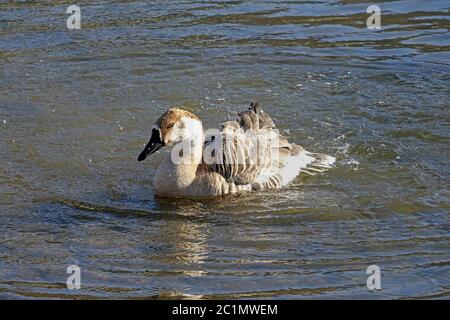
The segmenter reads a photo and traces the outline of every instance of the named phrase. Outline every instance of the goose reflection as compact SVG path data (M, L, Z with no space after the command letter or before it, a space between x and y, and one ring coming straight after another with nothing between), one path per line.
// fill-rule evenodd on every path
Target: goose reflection
M174 202L167 202L167 200L159 200L159 204L163 207L170 206L175 215L172 219L167 219L161 227L161 240L169 245L173 248L168 254L167 258L173 263L181 268L180 272L188 276L197 277L207 274L202 265L208 257L209 250L208 243L208 238L210 233L209 226L202 211L203 206L201 203L182 200Z

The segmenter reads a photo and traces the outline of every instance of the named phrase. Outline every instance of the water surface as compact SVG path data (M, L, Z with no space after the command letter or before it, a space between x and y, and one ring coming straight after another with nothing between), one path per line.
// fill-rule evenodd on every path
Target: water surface
M382 30L366 29L368 2L355 0L289 1L79 1L82 13L82 30L67 30L65 11L72 1L0 1L0 298L446 298L450 298L449 141L450 107L449 1L378 1L382 11ZM200 117L207 128L216 126L247 107L250 101L259 101L289 139L311 150L337 156L337 168L316 177L301 176L285 190L222 198L208 201L155 199L151 179L163 155L159 153L142 164L136 161L153 123L167 107L180 104ZM375 263L382 270L382 290L373 293L366 288L366 268ZM82 269L82 290L66 290L66 268L73 263Z

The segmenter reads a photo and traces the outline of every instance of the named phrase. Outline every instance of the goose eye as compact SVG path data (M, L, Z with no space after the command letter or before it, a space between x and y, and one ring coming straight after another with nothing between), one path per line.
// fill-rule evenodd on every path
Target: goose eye
M167 127L167 129L169 129L173 127L174 125L174 123L170 123Z

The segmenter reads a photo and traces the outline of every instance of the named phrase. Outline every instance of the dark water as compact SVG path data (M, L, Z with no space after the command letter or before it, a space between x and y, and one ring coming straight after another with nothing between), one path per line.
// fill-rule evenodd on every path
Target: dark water
M372 3L354 0L290 1L97 1L81 1L82 30L67 30L65 11L72 1L0 1L0 298L181 298L450 298L449 128L450 120L450 17L448 0L420 1L378 1L382 11L382 30L366 29L367 7ZM199 116L207 127L214 127L256 99L291 139L311 150L336 155L338 167L318 177L300 177L283 191L228 197L209 201L155 200L151 180L163 154L158 154L142 164L135 161L155 119L170 105L182 105ZM366 288L366 268L373 263L381 267L381 290L373 293ZM82 290L66 290L66 267L72 264L80 265Z

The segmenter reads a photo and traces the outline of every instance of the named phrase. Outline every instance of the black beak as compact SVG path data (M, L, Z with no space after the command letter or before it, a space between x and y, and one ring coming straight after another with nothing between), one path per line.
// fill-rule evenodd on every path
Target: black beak
M138 161L142 161L146 159L147 157L160 149L164 146L164 144L161 140L161 134L159 130L155 128L155 129L152 130L152 135L150 140L142 152L138 157Z

